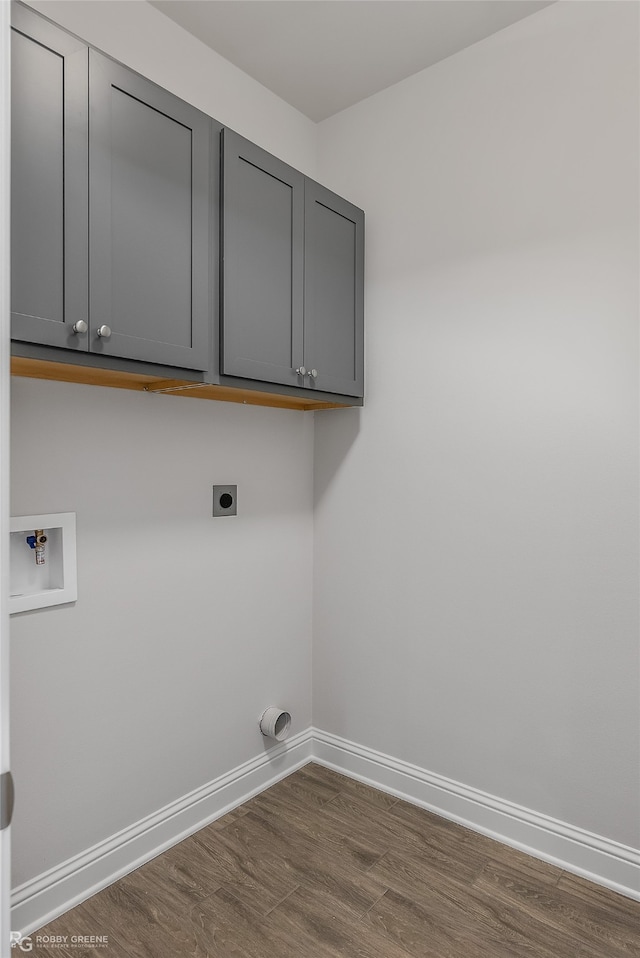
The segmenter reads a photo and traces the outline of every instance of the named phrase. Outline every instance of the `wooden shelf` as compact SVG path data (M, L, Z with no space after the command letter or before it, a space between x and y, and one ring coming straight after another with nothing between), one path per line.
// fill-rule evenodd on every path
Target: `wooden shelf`
M63 363L13 356L11 360L11 374L15 376L151 392L163 393L169 395L298 410L313 410L335 408L343 408L343 404L302 397L275 394L247 389L240 389L224 386L163 379L157 376Z

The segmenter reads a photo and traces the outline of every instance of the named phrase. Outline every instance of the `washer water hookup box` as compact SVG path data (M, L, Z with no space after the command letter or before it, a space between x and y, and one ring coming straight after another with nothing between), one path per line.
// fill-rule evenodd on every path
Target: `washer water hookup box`
M11 614L72 602L77 599L76 528L76 513L59 513L12 517L10 529L10 587L9 610Z

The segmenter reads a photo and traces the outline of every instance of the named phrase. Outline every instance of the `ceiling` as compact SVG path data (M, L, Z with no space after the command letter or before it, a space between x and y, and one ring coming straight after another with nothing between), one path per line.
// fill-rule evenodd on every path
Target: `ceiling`
M314 121L321 120L449 56L550 4L551 0L150 0L153 6Z

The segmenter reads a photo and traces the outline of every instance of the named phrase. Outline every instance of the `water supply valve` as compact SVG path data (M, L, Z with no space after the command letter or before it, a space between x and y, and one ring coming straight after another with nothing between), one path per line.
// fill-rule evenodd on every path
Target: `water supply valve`
M30 535L26 537L26 541L30 548L35 550L35 557L36 565L45 565L45 545L47 541L47 537L43 529L34 530L34 535Z

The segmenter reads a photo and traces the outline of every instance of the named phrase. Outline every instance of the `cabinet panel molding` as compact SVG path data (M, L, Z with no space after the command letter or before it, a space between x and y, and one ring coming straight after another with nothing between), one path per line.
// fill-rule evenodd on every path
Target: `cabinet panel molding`
M304 232L304 178L302 174L229 129L224 129L222 134L221 325L221 374L295 386L301 382L296 370L303 363L303 254Z
M316 389L362 397L364 386L364 301L364 212L314 181L307 179L305 190L305 367L315 369L314 384Z
M183 101L117 63L91 49L89 79L90 115L90 348L97 353L203 370L208 367L210 326L208 258L209 228L209 118ZM99 329L107 325L111 335L99 336Z
M73 325L88 320L87 269L87 89L88 47L27 8L14 4L12 8L12 113L11 284L12 338L75 350L88 350L88 336L74 333Z

